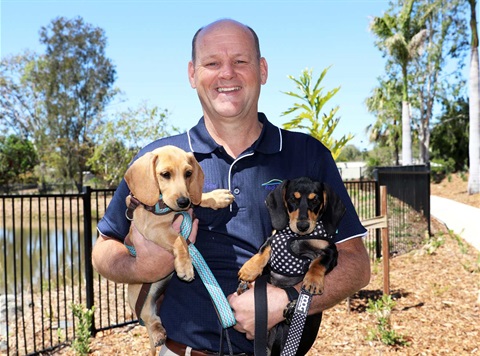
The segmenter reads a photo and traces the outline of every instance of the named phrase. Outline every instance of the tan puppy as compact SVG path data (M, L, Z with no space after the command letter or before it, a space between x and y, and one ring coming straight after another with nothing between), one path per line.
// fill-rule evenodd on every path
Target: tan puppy
M194 277L194 272L186 240L172 228L175 212L186 211L193 205L216 209L227 207L233 202L234 197L227 189L219 189L206 193L202 193L204 174L194 155L174 146L164 146L146 154L135 161L128 169L125 175L125 179L132 196L126 197L127 215L134 221L125 240L126 245L135 246L132 231L133 226L147 239L152 241L174 254L174 266L178 277L186 281L191 281ZM128 285L129 304L136 313L138 318L144 322L149 334L152 355L155 355L155 347L164 344L166 337L166 332L157 313L156 306L157 300L164 291L171 276L152 284L132 284ZM166 205L169 212L165 214L158 214L154 212L161 195L161 201L157 208ZM140 294L145 294L139 299Z

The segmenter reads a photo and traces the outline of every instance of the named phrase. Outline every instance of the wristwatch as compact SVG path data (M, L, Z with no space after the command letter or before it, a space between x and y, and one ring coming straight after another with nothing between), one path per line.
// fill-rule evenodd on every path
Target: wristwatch
M299 294L297 290L293 287L286 287L288 288L284 288L284 289L287 294L289 301L286 306L283 312L283 315L285 319L285 323L290 326L291 321L292 321L295 310L296 305Z

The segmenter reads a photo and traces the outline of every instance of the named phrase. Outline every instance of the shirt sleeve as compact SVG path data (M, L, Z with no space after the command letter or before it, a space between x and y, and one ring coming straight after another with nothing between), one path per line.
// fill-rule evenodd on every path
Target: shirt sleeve
M114 194L112 199L108 206L104 216L99 222L97 226L98 231L103 235L123 241L126 235L128 234L130 226L130 222L126 217L126 204L125 200L129 193L128 187L125 181L123 179Z

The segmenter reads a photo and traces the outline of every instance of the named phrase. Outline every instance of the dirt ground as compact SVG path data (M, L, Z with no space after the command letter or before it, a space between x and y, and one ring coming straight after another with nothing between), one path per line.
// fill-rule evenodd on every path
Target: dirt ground
M368 337L378 329L378 317L367 310L368 300L376 300L381 298L383 287L383 270L381 260L372 264L372 278L370 284L350 299L350 305L345 301L324 313L324 319L316 342L308 355L463 355L480 354L480 253L457 237L449 234L446 228L436 221L432 222L434 236L427 240L423 248L390 259L390 290L395 304L391 310L390 321L390 340L400 340L404 342L389 346L378 340ZM92 355L147 355L149 348L147 332L142 326L130 326L98 334L91 342ZM431 185L431 194L442 196L475 206L480 207L480 194L473 196L467 196L467 179L455 174L443 182ZM69 347L58 352L65 355L74 355Z
M457 201L462 203L480 208L480 194L470 195L467 193L468 189L468 175L464 174L452 174L441 182L437 184L431 184L431 195L435 195L443 197Z

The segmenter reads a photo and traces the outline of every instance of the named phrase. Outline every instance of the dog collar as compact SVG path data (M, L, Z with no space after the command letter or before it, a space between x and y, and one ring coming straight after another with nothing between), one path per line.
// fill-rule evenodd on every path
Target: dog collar
M156 215L163 215L168 213L173 210L165 204L162 198L162 196L160 193L158 202L153 206L149 206L141 202L130 192L130 202L128 208L127 206L126 215L127 219L131 221L133 220L133 211L140 205L142 205L144 209Z

